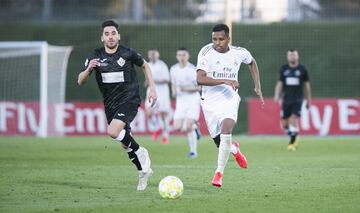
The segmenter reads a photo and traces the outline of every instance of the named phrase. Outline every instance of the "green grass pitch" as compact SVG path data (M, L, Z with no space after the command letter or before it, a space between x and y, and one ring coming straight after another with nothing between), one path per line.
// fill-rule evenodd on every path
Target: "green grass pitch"
M360 137L341 137L327 138L303 137L300 148L295 152L286 151L286 137L245 137L235 137L241 142L241 146L249 161L249 168L245 170L237 168L232 155L225 171L222 189L215 188L210 185L217 159L217 150L208 137L203 137L199 143L199 158L191 160L187 158L188 145L184 137L172 137L169 145L151 142L149 137L135 137L141 144L148 148L152 159L154 174L145 193L136 191L137 173L119 144L105 137L78 137L43 139L29 137L19 138L0 137L0 212L174 212L328 212L360 212ZM177 200L165 200L158 195L157 186L160 180L166 175L174 175L182 179L185 188L183 196Z

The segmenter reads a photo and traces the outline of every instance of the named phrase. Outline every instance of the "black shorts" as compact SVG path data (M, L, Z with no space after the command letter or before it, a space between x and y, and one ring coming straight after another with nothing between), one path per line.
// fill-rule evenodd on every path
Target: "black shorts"
M300 118L301 114L302 101L296 101L294 102L283 102L282 104L281 117L282 119L286 119L290 117L291 115L295 115Z
M126 123L126 127L125 128L130 130L130 124L134 119L138 111L139 104L130 103L126 103L121 105L120 105L115 109L107 109L105 106L105 112L108 124L110 124L113 119L118 119Z

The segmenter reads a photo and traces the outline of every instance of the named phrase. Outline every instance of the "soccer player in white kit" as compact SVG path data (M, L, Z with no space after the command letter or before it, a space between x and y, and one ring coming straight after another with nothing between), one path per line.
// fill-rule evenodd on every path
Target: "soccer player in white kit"
M145 106L147 115L151 123L154 127L155 131L153 133L152 139L156 142L161 132L162 134L162 143L166 145L169 141L169 114L171 109L170 102L170 94L169 89L170 75L168 67L161 59L160 61L160 55L158 50L154 49L150 49L148 52L149 63L148 63L152 72L153 79L155 83L155 87L158 95L158 99L154 107L151 107L149 103L146 102ZM147 91L147 95L150 93Z
M198 121L200 113L200 100L199 87L196 81L196 67L188 61L190 56L188 50L185 48L179 48L176 53L176 56L178 63L174 65L170 68L171 81L172 85L172 95L176 100L176 107L174 115L174 126L175 130L180 131L187 134L188 142L190 148L189 158L193 158L197 157L197 143L196 122Z
M202 86L201 104L204 114L209 133L218 147L218 153L217 168L211 184L217 187L221 187L224 170L231 152L234 156L236 161L241 168L247 168L247 161L244 155L240 152L238 143L232 141L232 130L237 120L240 98L236 90L239 88L238 77L238 73L241 63L248 64L255 86L255 92L260 98L263 106L264 102L262 95L261 87L258 68L255 60L250 53L245 48L237 47L229 45L230 41L229 30L228 26L224 24L219 24L213 27L212 34L212 42L201 49L198 55L197 68L197 83Z

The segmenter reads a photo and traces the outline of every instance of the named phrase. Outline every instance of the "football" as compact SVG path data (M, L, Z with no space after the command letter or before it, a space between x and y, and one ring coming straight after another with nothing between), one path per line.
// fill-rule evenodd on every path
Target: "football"
M167 176L162 179L159 184L159 192L161 196L162 197L168 199L176 199L180 197L183 193L183 189L184 190L182 181L178 178L174 176Z

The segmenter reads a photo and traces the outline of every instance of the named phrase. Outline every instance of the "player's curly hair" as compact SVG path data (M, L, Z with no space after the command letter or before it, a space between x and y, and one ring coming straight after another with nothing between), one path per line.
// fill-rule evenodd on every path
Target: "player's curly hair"
M212 30L212 32L219 32L224 31L226 35L229 35L230 29L229 31L229 27L225 24L218 24L214 26Z

